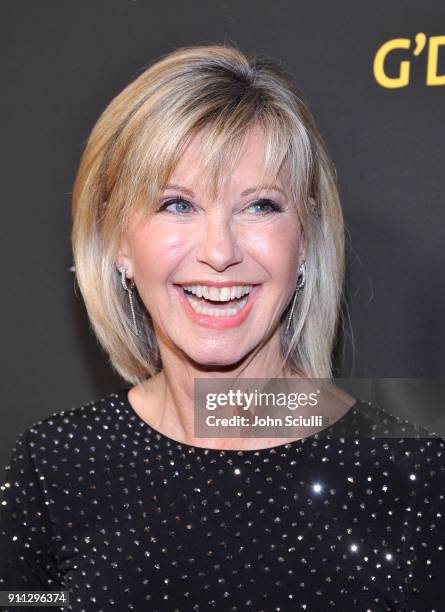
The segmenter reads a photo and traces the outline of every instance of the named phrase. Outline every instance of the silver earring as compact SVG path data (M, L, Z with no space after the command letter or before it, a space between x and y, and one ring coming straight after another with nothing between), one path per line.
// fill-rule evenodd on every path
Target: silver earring
M287 334L289 330L298 294L300 290L304 287L306 280L306 261L303 261L299 268L299 278L302 277L297 283L290 313L289 314L285 331L285 334Z
M133 300L133 290L135 285L132 279L129 286L127 285L126 270L125 266L121 266L118 268L121 275L121 281L123 288L128 294L128 295L133 322L134 332L137 337L139 334L136 321L134 305Z

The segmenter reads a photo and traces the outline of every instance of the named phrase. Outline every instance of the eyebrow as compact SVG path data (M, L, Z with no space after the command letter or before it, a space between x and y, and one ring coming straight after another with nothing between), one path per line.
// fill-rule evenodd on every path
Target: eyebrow
M266 184L261 187L260 186L249 188L243 191L240 195L245 196L260 190L265 190L265 189L277 191L281 193L286 197L286 193L277 185L272 185ZM195 194L190 190L185 187L178 184L167 184L164 189L175 189L180 190L187 194L191 197L195 198Z

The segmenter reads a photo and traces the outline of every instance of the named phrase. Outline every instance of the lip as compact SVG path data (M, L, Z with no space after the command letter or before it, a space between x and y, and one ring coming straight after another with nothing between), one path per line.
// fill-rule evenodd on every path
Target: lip
M258 283L239 281L240 282L232 281L223 281L201 280L193 280L185 282L179 283L175 283L175 285L187 286L194 285L205 285L217 287L237 286L248 285L252 285L254 286Z
M194 311L183 291L182 286L175 284L174 287L178 294L179 299L183 306L189 318L194 322L204 327L215 329L225 329L239 326L247 317L252 307L261 288L260 284L254 285L252 290L249 295L247 302L243 309L237 314L229 316L214 316L206 314L200 314ZM248 284L246 283L235 283L231 282L219 283L211 283L199 281L194 281L186 284L210 284L221 287L226 286L233 286L239 284Z

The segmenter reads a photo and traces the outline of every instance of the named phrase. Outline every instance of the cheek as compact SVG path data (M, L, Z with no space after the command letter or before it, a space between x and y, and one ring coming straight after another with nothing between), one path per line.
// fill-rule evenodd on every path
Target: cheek
M280 223L279 225L260 228L249 236L249 250L269 273L272 278L278 280L283 279L287 281L295 276L301 244L301 240L298 227L293 224L285 223Z
M164 280L168 277L169 273L175 269L183 257L188 247L188 241L186 232L177 229L165 227L157 227L158 224L154 223L142 230L134 237L132 250L134 270L136 279L145 284L154 279Z

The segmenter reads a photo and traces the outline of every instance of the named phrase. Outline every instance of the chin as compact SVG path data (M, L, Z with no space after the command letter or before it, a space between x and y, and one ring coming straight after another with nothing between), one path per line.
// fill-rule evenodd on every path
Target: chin
M218 350L213 348L212 350L197 350L188 351L183 349L184 354L198 367L213 368L223 368L237 365L240 362L247 356L248 351L238 352L229 351L225 352L220 349Z

